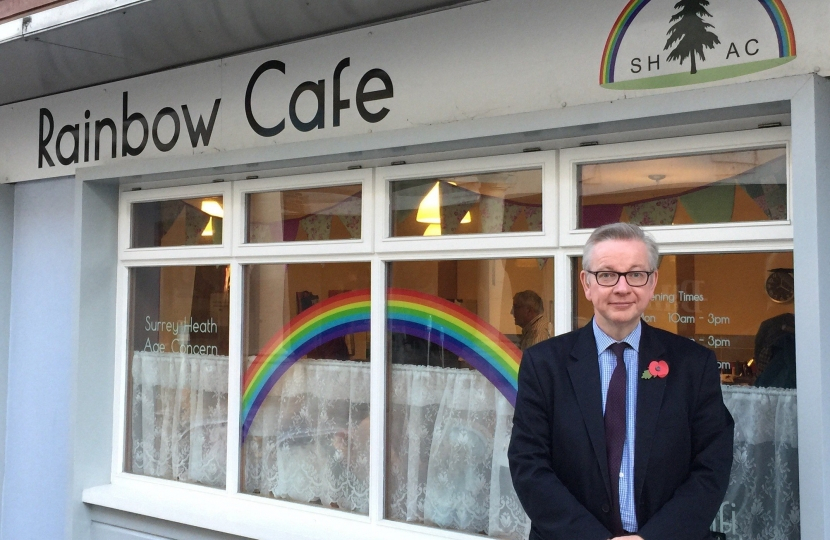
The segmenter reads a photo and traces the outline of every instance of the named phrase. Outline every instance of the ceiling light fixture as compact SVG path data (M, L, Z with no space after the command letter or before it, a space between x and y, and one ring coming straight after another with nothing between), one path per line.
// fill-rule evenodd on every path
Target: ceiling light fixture
M213 199L206 199L201 202L200 208L202 212L210 216L207 224L204 230L202 231L201 236L206 237L210 237L214 235L213 218L215 217L220 218L224 218L224 212L221 203Z
M436 182L424 198L419 205L416 217L417 222L430 224L429 225L423 235L426 236L437 236L441 235L441 212L440 189L440 182ZM468 211L459 223L466 224L472 221L470 212ZM457 185L451 181L450 184Z
M215 200L211 199L206 199L201 202L200 207L201 211L211 216L220 218L224 218L224 212L221 203Z
M213 216L210 216L210 217L207 224L205 228L201 234L201 236L206 237L211 237L214 235L213 222Z

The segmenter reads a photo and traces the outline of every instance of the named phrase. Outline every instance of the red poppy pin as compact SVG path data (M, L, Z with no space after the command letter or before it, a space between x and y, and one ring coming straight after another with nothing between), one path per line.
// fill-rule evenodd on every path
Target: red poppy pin
M667 376L669 372L669 367L666 361L662 360L655 360L650 362L648 369L643 372L642 377L644 379L650 379L655 377L659 378L663 378Z

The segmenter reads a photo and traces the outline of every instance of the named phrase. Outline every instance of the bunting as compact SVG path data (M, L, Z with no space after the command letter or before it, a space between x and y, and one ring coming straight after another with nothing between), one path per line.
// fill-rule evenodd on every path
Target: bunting
M635 204L627 205L624 210L628 217L629 222L640 226L657 225L669 225L673 222L677 206L677 198L671 197Z
M185 220L185 245L194 245L198 244L202 233L207 225L211 216L194 207L186 204L184 208ZM214 232L213 240L215 244L221 237L221 218L216 218L213 220Z
M299 220L302 228L306 233L309 241L314 241L327 240L330 238L332 219L332 215L322 214L311 214Z
M334 208L337 211L333 213L338 217L350 234L351 238L361 238L361 223L362 199L360 195L356 195L348 198Z
M439 182L439 190L441 205L440 209L441 219L441 234L443 235L455 233L464 217L474 205L478 203L481 195L476 192L459 187L448 182Z
M623 205L607 204L602 204L598 205L588 205L582 207L582 216L581 227L586 228L595 228L606 224L619 222L623 211Z
M711 187L694 191L679 197L679 201L695 223L722 223L731 221L735 199L735 185L716 185Z
M542 231L542 210L541 206L526 206L524 209L528 227L528 231L539 232L537 231Z
M507 232L511 231L519 215L523 213L523 207L516 204L509 203L509 201L505 201L503 219L501 232Z

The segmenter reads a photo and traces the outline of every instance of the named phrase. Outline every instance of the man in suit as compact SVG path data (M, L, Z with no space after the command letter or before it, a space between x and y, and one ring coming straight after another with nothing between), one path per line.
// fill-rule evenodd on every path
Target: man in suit
M710 538L709 528L725 495L731 467L734 423L723 402L715 354L690 340L649 326L640 319L656 289L658 254L656 243L637 226L619 223L601 227L592 234L584 249L580 279L587 298L594 304L594 320L581 329L542 342L526 350L521 363L513 430L508 454L514 487L532 523L530 540L605 540L610 538L654 540L701 540Z

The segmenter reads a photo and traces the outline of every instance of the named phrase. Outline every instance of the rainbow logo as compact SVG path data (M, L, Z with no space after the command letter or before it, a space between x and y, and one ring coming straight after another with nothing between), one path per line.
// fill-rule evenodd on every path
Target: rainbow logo
M607 38L601 61L599 81L601 86L610 87L615 81L615 68L618 52L625 35L632 22L642 10L652 0L630 0L616 20ZM782 0L758 0L766 11L770 18L777 36L779 58L788 61L796 56L796 46L795 35L790 18ZM725 78L767 69L786 62L779 61L775 62L766 61L752 62L757 68L749 71L745 69L733 70L734 74L727 74L728 70L724 72L725 76L720 76L716 78ZM669 86L674 84L660 84L652 87ZM632 84L631 88L639 87ZM725 68L714 68L722 70Z
M387 331L413 335L436 343L462 358L486 377L505 397L511 404L515 405L521 351L493 326L469 311L442 298L405 289L391 288L387 290ZM279 330L257 356L244 375L241 412L243 442L261 405L274 385L296 361L315 348L331 340L348 334L370 330L370 291L366 289L337 295L304 311Z

